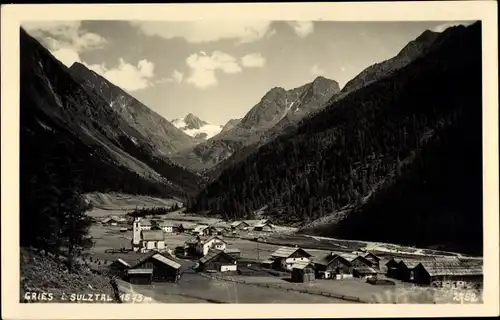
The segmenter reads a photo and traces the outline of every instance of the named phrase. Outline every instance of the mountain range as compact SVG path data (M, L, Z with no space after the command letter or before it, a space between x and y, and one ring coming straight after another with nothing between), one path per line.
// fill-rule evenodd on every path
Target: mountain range
M70 175L86 191L116 191L134 194L145 194L184 199L190 212L200 212L229 219L251 218L256 209L280 223L299 226L302 233L366 240L391 242L477 252L482 249L481 93L481 23L477 22L469 27L451 27L440 33L426 31L407 45L394 57L368 67L341 89L335 80L319 77L297 88L272 87L242 119L230 119L225 125L213 125L192 114L168 121L120 88L78 62L67 68L36 40L21 29L21 194L29 198L44 180L53 184L62 183Z
M181 147L183 143L187 145L194 143L194 140L119 88L80 64L74 64L71 68L67 68L36 40L21 29L20 37L21 63L20 127L21 131L21 177L29 180L21 180L22 188L26 186L31 178L51 167L54 173L60 173L61 179L66 175L78 175L83 191L121 191L131 193L144 193L180 197L196 191L202 177L174 164L166 155Z
M301 226L301 232L326 236L427 246L478 253L482 250L482 169L481 111L482 107L481 64L481 24L477 21L474 25L452 27L439 34L426 32L394 58L364 70L358 78L351 81L351 91L340 97L334 97L320 110L304 118L281 135L259 147L226 168L189 203L189 211L205 212L231 219L250 218L255 210L262 210L277 222Z

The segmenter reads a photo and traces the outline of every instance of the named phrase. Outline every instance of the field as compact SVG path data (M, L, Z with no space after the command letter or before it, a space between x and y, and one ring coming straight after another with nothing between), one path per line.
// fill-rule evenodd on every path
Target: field
M328 280L317 280L311 283L296 284L288 281L289 275L261 268L259 262L270 258L271 254L281 246L300 246L312 255L313 260L332 252L336 253L351 252L358 249L364 249L376 253L380 258L381 272L385 271L385 263L391 258L417 259L427 255L459 255L459 254L408 247L391 244L327 238L293 233L286 227L271 233L248 231L239 231L237 235L229 235L223 236L228 248L238 248L241 253L239 266L240 274L228 278L220 275L216 278L206 275L195 273L192 268L196 261L179 259L184 274L178 283L156 283L145 286L132 285L124 283L129 289L145 294L162 303L291 303L353 303L339 298L345 296L356 298L363 302L394 303L393 300L403 300L409 303L431 303L440 299L449 301L452 294L428 288L417 288L410 284L391 279L395 282L394 286L371 285L360 279ZM105 226L96 223L90 230L95 244L85 261L96 268L102 268L119 258L133 263L142 256L132 252L111 253L106 251L110 249L131 248L132 231L120 232L120 226ZM146 200L118 195L102 195L92 195L94 209L88 214L96 218L113 215L124 215L134 209L137 203ZM208 217L185 214L181 211L175 211L155 218L175 222L179 222L186 226L198 224L220 224L221 220ZM166 245L172 250L179 246L183 247L185 242L194 236L189 234L166 234ZM162 204L167 205L171 200L148 198L146 203L158 206Z

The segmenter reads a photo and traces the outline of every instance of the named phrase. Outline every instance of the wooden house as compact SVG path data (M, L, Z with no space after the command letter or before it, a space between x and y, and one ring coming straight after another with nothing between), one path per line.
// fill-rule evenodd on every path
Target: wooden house
M143 270L152 270L152 281L157 282L175 282L180 278L180 273L181 265L175 261L168 255L157 252L153 252L144 258L128 270L138 269Z
M153 269L149 268L150 269L140 269L136 268L138 269L128 269L124 280L132 284L138 284L140 285L151 284L152 280Z
M398 262L393 258L391 258L385 265L387 270L386 271L387 278L388 277L396 279L398 278L398 272L399 262Z
M223 251L211 249L205 256L200 259L196 268L197 271L206 272L224 272L237 271L237 262L235 258L229 255Z
M359 267L355 267L353 270L353 276L357 278L367 279L376 277L378 272L377 270L371 267L365 266L361 266Z
M274 228L273 225L267 222L262 223L262 222L257 223L259 224L254 225L254 231L272 232Z
M174 224L171 222L167 221L163 221L159 223L159 227L166 233L173 233L174 231Z
M466 265L458 261L431 261L427 260L419 263L413 270L414 278L414 282L421 285L429 285L434 287L453 288L478 288L482 286L483 278L483 271L481 265Z
M331 279L337 278L337 275L341 275L341 279L352 274L352 263L341 256L333 253L331 253L314 262L315 266L316 274L316 278Z
M119 222L118 219L112 218L106 218L100 222L104 225L113 226L117 226Z
M236 221L232 223L231 222L230 228L234 230L244 230L244 229L249 227L249 224L247 222L243 221Z
M282 270L291 271L292 269L292 265L298 262L310 262L311 253L310 254L301 248L295 247L280 247L270 256L273 261L273 268L278 270Z
M360 267L372 267L372 262L364 257L364 256L359 255L350 253L343 253L339 255L351 263L353 268Z
M367 253L363 255L362 256L366 259L371 262L371 267L375 268L376 269L380 269L380 258L374 254L370 252Z
M307 282L314 281L315 279L315 267L313 263L311 262L304 262L300 261L302 262L297 262L293 264L291 268L292 270L291 276L292 282Z
M192 232L193 232L193 234L201 236L207 236L210 234L210 230L208 226L206 225L199 225L195 227Z
M131 266L129 263L124 260L120 258L119 258L109 265L109 269L111 274L120 278L120 279L124 279L126 275L127 271Z

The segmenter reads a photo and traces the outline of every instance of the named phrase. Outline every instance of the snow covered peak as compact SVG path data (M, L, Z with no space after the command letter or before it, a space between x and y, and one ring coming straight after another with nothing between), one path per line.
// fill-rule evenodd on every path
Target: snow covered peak
M208 139L218 134L223 128L219 125L214 125L202 120L196 116L191 113L182 118L178 118L171 121L173 125L181 130L188 135L200 139Z

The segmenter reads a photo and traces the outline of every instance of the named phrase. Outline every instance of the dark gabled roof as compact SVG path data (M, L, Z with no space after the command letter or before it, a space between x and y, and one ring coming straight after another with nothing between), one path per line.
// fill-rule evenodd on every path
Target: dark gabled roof
M159 255L164 257L175 262L174 258L169 254L166 252L161 252L154 250L153 250L145 254L136 262L132 264L131 263L131 268L134 268L142 264L142 263L156 255Z
M201 264L205 264L213 260L222 255L226 256L229 259L233 261L237 261L233 257L224 252L220 250L211 249L205 256L199 259L199 263Z
M459 276L474 275L483 275L483 270L481 265L464 265L459 261L444 260L440 261L434 261L426 260L428 261L423 261L418 264L425 269L430 276L451 276L455 275Z

